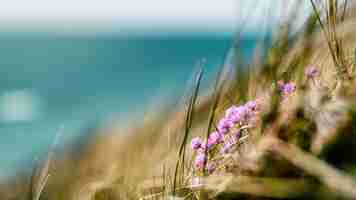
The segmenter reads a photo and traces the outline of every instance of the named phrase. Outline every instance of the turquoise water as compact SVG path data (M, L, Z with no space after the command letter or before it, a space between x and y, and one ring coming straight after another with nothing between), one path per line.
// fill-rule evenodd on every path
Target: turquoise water
M24 160L29 160L45 150L53 139L56 131L60 126L64 126L64 138L72 140L85 133L84 130L102 120L113 116L120 119L128 118L129 113L142 113L146 105L150 103L157 95L166 93L173 95L180 96L186 87L186 83L192 76L196 62L205 57L206 80L212 77L223 62L226 54L232 44L233 38L225 35L184 34L184 36L126 37L112 35L108 36L57 36L49 34L34 34L19 33L15 34L0 34L0 177L15 173L15 169L24 164ZM254 37L247 37L242 44L242 52L248 56L251 52L255 42Z

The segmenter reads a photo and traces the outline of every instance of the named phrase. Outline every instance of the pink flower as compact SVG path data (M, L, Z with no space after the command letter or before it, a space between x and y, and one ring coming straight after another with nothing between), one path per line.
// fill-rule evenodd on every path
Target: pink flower
M278 82L281 91L283 95L287 96L290 95L295 92L296 88L296 84L293 82L284 83L280 81L279 84Z
M196 157L194 163L195 167L198 169L202 169L206 160L206 155L203 153L199 153Z
M225 118L229 120L234 124L239 122L245 118L248 113L249 109L244 105L240 106L232 106L228 109L227 109L225 114Z
M214 145L219 143L222 142L223 138L223 137L219 132L215 131L216 132L211 133L209 136L207 144L207 148L209 149L214 146Z
M246 104L247 108L251 110L252 111L257 111L259 109L259 105L258 105L257 101L248 101Z
M315 78L318 74L319 72L318 70L315 66L311 65L313 66L308 66L305 71L305 76L306 74L307 78L311 79Z
M201 145L201 146L198 150L199 153L205 153L206 148L209 149L208 146L208 145L206 141L204 141Z
M199 149L202 145L202 142L200 138L198 137L196 137L192 139L191 142L191 148L195 150Z
M239 108L236 106L234 105L230 107L225 111L225 116L226 118L230 118L230 116L238 112Z
M225 117L223 118L218 122L217 129L219 133L224 135L225 134L228 132L230 128L231 128L236 124L233 121L228 118Z
M248 116L249 112L249 108L245 105L241 106L239 106L239 109L237 114L241 121L242 120L243 120Z

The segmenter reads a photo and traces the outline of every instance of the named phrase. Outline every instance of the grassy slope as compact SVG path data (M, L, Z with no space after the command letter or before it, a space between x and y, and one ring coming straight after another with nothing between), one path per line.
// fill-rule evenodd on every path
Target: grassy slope
M270 49L268 59L256 63L260 68L242 76L238 82L230 81L215 112L219 116L230 103L238 103L239 99L252 99L257 96L267 95L266 106L258 127L250 132L248 142L240 146L241 151L234 154L238 167L232 171L226 171L207 177L207 195L212 195L217 198L226 199L236 198L261 199L267 198L322 199L356 198L354 181L352 177L356 170L356 162L353 155L356 151L355 123L356 117L355 101L356 95L354 88L356 83L352 80L340 84L335 77L335 67L323 35L319 31L300 33L298 40L294 43L284 40L287 36L282 34L278 36L274 48ZM159 116L151 116L143 123L130 130L108 129L112 134L100 135L90 139L86 146L82 147L80 152L73 152L60 159L52 161L49 171L51 175L42 195L43 199L130 199L167 192L172 189L178 149L183 139L186 113L186 107L179 112L172 112L162 108ZM353 51L356 46L355 26L352 25L356 15L352 8L346 21L337 25L337 32L344 42L345 60L350 71L353 67ZM188 133L205 136L210 109L215 100L211 95L202 99L198 99L198 104L195 108L195 115ZM287 103L279 104L273 97L277 95L274 89L275 81L282 79L296 81L298 88L297 92ZM2 199L27 199L28 193L27 178L19 177L18 182L3 187L0 194ZM321 72L317 88L303 77L304 67L315 63ZM202 197L204 192L198 192L188 187L181 193L194 194ZM189 163L191 152L187 149L186 163ZM188 177L189 164L181 176ZM186 187L183 183L177 187Z

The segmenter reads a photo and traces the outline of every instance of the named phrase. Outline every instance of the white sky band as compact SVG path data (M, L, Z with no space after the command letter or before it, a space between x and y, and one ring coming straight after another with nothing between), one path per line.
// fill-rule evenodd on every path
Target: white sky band
M287 5L285 0L150 0L148 1L140 0L52 0L13 0L2 2L0 9L0 28L7 27L30 27L35 26L46 27L50 27L61 30L91 27L105 29L114 25L128 27L168 27L205 28L208 26L211 30L224 31L231 31L249 16L248 22L245 28L253 30L259 30L262 23L272 23L284 19L280 15L276 15L276 10L283 10L287 13L294 1L302 2L297 0L289 0ZM275 12L271 14L268 13L269 8ZM269 16L274 20L266 19L266 16Z

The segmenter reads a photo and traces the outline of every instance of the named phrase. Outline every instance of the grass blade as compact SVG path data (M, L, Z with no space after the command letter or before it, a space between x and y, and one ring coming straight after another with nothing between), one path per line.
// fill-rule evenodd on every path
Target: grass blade
M185 148L187 143L189 133L192 126L193 117L194 111L194 107L196 103L199 91L203 73L203 69L200 67L195 77L193 92L189 99L186 115L185 124L184 135L183 140L179 148L178 158L177 161L175 169L173 187L173 196L175 196L175 194L177 186L177 182L179 167L183 168L181 174L183 177L184 173L185 152Z

